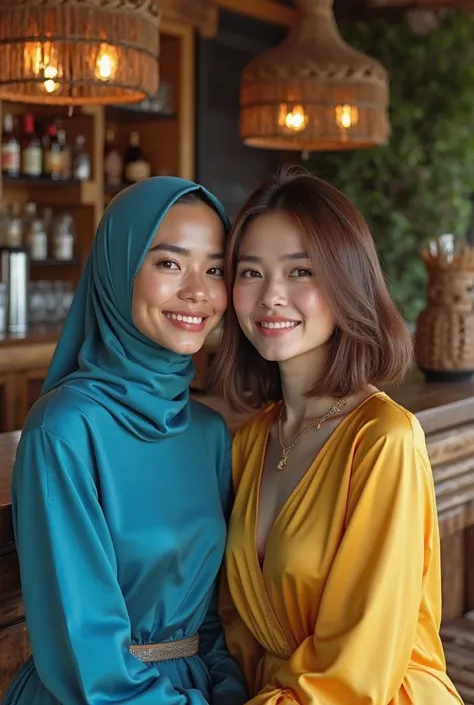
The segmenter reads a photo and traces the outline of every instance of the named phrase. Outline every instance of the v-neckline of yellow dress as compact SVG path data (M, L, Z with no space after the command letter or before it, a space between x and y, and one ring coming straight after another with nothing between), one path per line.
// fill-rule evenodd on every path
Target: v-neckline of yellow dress
M370 400L377 396L383 396L384 392L377 390L363 400L342 419L329 436L297 484L291 492L275 517L267 537L264 553L263 561L261 562L258 555L257 544L258 527L260 516L260 500L264 466L270 437L271 429L281 405L276 403L274 408L267 418L267 424L264 430L265 438L263 450L256 483L256 490L253 511L254 536L253 545L255 559L264 580L264 571L268 542L271 534L288 508L305 485L312 477L316 469L330 448L335 439L349 422L365 405Z
M284 503L277 515L269 531L266 542L263 561L259 559L257 547L257 537L259 517L261 488L264 467L271 429L281 404L275 404L272 413L268 414L266 426L263 430L265 437L262 456L260 462L251 512L253 523L252 558L254 565L254 571L266 604L263 607L268 621L274 624L286 646L287 654L291 655L297 646L297 643L291 644L282 628L273 608L265 580L264 572L269 540L288 508L306 484L310 482L316 469L332 445L334 441L358 412L363 408L368 401L378 396L385 396L384 392L377 390L368 396L342 419L327 439L324 444Z

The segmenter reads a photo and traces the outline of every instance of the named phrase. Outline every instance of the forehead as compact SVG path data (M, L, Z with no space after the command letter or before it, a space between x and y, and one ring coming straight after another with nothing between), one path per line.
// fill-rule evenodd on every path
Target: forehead
M162 243L177 244L188 249L197 249L218 244L222 246L225 235L224 225L219 215L211 207L204 203L198 202L189 204L176 204L170 208L161 222L156 232L151 246Z
M300 252L305 250L307 239L303 230L294 217L284 211L275 211L256 218L246 227L240 242L239 253L259 253L260 256L278 254L285 252Z

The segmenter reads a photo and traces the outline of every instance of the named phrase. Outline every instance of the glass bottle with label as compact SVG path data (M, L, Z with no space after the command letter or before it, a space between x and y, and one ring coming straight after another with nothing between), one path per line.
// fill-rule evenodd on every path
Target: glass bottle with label
M56 125L52 124L48 126L44 149L44 172L46 176L54 180L57 180L61 178L62 161L62 152L61 145L58 139L58 131Z
M85 137L82 135L78 135L75 141L73 170L74 178L83 181L88 181L91 177L91 160L90 156L85 149Z
M27 177L36 178L42 176L43 160L41 141L36 133L35 128L34 116L29 113L24 116L24 135L22 144L21 165L22 174Z
M24 207L23 224L23 229L26 233L30 231L30 226L33 220L38 217L37 208L36 203L32 202L27 202Z
M27 244L30 250L31 261L41 261L47 259L48 249L47 235L41 218L36 217L31 220L27 236Z
M19 203L15 202L11 207L5 237L7 246L12 247L21 247L23 239L23 225L21 215L21 207Z
M55 259L64 261L73 259L74 255L74 222L72 216L68 214L65 214L57 218L53 226L52 240L53 256Z
M108 128L106 132L106 140L104 154L104 181L106 186L118 186L122 183L122 178L124 162L122 157L115 143L115 133L112 128Z
M151 165L144 157L143 152L140 146L139 132L133 130L130 134L130 141L125 156L125 181L129 183L134 183L145 179L150 176L151 169Z
M20 143L15 133L13 115L9 113L4 114L2 140L2 152L1 156L2 168L2 173L11 177L18 177L20 174Z

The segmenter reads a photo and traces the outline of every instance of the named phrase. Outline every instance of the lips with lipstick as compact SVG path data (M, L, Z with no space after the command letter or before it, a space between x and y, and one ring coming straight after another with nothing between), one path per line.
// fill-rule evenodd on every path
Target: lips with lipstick
M191 332L200 332L205 329L206 322L209 317L207 314L199 311L164 311L163 314L172 325L182 330L185 330Z
M274 316L270 317L265 317L257 320L256 322L259 332L263 335L269 337L283 335L290 332L300 325L301 321L278 316Z

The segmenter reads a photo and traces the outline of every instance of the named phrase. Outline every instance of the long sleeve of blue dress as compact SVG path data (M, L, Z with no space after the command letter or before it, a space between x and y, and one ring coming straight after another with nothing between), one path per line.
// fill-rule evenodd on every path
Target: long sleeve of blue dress
M20 564L27 622L41 695L28 697L31 705L59 702L63 705L192 705L244 703L245 697L242 675L226 651L221 626L215 611L213 569L216 573L224 548L220 535L217 553L210 535L219 536L225 521L221 503L227 503L226 480L227 433L218 423L221 474L215 478L215 494L199 443L215 442L215 421L207 433L197 432L192 438L200 461L194 470L189 460L186 469L190 478L187 488L178 471L160 473L159 467L118 443L113 461L104 463L101 453L108 445L106 422L94 423L93 412L84 434L77 433L77 446L43 427L26 431L19 445L13 489L14 526ZM198 631L200 638L200 655L182 662L142 663L128 651L131 643L148 643L186 637ZM170 450L175 468L180 468L178 444ZM188 516L187 538L176 536ZM101 428L95 439L87 441L93 428ZM222 516L216 524L213 515L218 505ZM96 469L90 467L94 453L98 461ZM171 520L177 528L170 531Z

